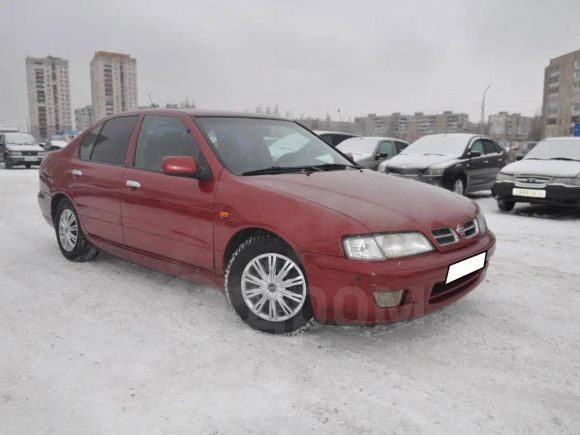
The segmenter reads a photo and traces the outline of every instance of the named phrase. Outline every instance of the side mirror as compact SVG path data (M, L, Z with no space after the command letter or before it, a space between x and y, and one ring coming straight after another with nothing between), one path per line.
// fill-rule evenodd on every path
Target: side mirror
M468 158L474 158L482 156L480 151L469 151L468 154Z
M383 153L384 154L379 153L377 155L376 153L375 159L377 160L387 158L389 157L389 154Z
M518 155L517 157L516 155L516 161L519 161L523 159L523 156L522 155Z
M167 175L184 177L199 178L200 172L197 163L193 157L187 156L167 156L162 161L162 172Z

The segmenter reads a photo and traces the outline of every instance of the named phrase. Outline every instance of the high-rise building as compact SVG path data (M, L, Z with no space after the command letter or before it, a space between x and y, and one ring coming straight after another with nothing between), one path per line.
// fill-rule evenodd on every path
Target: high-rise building
M545 73L542 118L542 137L568 136L572 134L575 124L580 122L580 50L549 60L549 64L545 69Z
M96 52L90 64L91 74L91 84L93 115L96 120L108 115L138 109L137 94L137 75L136 60L125 54L100 51Z
M489 135L497 141L526 141L532 139L534 127L534 118L524 116L518 113L499 112L499 113L489 116Z
M26 57L26 67L29 113L30 132L38 139L46 139L53 135L59 130L68 130L72 129L70 94L70 85L68 60L50 56L43 58Z
M85 130L87 128L92 124L94 120L93 115L93 110L91 105L87 105L86 107L80 108L75 109L75 129L79 131Z

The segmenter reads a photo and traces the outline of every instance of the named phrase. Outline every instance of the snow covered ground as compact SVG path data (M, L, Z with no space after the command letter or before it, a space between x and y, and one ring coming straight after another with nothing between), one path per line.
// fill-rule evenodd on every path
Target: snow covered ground
M410 322L370 328L319 326L298 337L276 337L254 332L239 321L219 292L168 277L104 254L92 263L72 264L60 255L52 229L44 222L36 205L37 170L5 170L0 167L0 434L219 433L346 433L580 433L580 212L521 206L512 215L499 214L491 197L477 198L498 238L497 251L485 282L476 291L444 311Z

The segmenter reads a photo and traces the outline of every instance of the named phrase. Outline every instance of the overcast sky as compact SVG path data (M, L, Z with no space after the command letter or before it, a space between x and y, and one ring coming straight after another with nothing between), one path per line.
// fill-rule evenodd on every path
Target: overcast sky
M543 71L549 59L580 48L580 0L482 0L366 1L260 0L242 1L166 0L160 1L0 0L0 123L15 122L25 125L27 117L25 56L59 56L69 60L73 109L91 103L89 63L95 51L106 50L128 53L137 59L140 106L147 104L150 93L155 103L180 102L187 96L200 107L252 111L261 103L279 106L282 113L289 110L293 116L308 115L338 118L337 109L341 109L344 119L369 113L386 114L396 111L407 113L449 110L467 112L474 122L478 120L483 89L490 84L487 113L507 110L532 115L541 110Z

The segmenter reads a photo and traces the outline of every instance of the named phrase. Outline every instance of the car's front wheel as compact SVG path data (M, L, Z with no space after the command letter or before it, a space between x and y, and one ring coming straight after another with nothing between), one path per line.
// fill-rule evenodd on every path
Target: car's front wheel
M5 169L11 169L13 168L13 164L9 157L5 157L4 159Z
M506 201L498 199L497 201L497 205L500 211L505 212L509 212L514 209L515 203L516 202L510 201Z
M85 262L93 259L98 255L99 250L87 241L81 228L78 216L71 201L65 199L59 202L55 216L55 227L58 245L64 257L71 261L78 262Z
M454 179L451 190L455 193L459 194L460 195L464 195L465 191L465 185L464 181L462 177L458 177Z
M259 235L246 240L233 254L227 267L225 283L227 296L232 306L241 319L253 328L264 332L277 334L294 333L306 329L314 316L310 301L306 276L294 251L285 243L279 239L268 235Z

